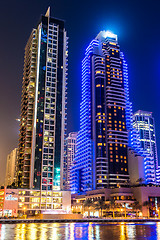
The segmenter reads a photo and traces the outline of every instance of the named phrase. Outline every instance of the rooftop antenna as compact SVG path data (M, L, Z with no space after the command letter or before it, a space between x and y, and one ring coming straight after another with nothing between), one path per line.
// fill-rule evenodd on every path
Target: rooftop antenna
M50 17L50 6L49 6L45 15L46 17Z

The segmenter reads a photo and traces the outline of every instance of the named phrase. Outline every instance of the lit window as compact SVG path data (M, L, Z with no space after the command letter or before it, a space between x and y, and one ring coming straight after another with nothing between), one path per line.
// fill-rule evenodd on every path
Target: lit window
M102 146L102 143L98 143L97 146Z

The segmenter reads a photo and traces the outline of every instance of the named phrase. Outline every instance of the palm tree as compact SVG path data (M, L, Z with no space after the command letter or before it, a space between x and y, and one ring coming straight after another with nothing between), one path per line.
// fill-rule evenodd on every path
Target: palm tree
M90 219L90 207L94 205L92 200L88 198L88 200L87 198L84 202L84 208L87 207L88 209L88 216Z
M139 203L140 202L136 201L130 205L132 206L132 209L136 211L136 217L137 215L137 210L139 212L140 211L142 207Z
M101 199L98 199L95 203L95 209L100 210L101 210L101 218L102 216L103 209L106 209L107 207L106 202L105 204L105 200Z
M115 208L117 207L117 203L116 203L115 199L111 199L110 202L110 208L112 209L113 215L113 219L115 216Z
M143 206L147 207L148 213L148 219L150 216L150 211L149 210L151 205L149 201L145 201L143 204Z

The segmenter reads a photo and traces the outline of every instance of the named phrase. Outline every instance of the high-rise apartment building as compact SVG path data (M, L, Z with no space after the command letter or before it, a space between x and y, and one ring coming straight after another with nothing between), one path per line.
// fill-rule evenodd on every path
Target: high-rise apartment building
M118 44L117 35L102 30L93 41L89 45L85 52L85 56L82 62L82 101L80 107L80 131L77 138L77 151L72 170L72 192L79 192L107 187L113 188L127 185L129 179L128 170L128 157L127 153L128 137L128 132L126 126L126 107L128 82L127 71L127 64L126 64L122 53Z
M19 142L19 155L18 164L17 185L22 188L29 188L43 190L53 190L62 188L63 184L63 166L64 140L66 120L66 94L67 74L68 40L64 26L64 21L51 17L49 8L45 16L41 16L40 20L36 28L32 30L31 34L25 48L23 82L22 91L21 114L20 133Z
M152 170L152 181L150 176L150 180L147 181L149 182L156 183L156 171L158 168L158 159L156 142L155 127L154 119L151 112L150 112L139 110L133 114L133 127L137 130L139 134L139 138L140 146L148 155L148 160L147 164Z
M18 155L18 149L16 148L13 150L12 150L10 154L8 154L7 158L6 171L5 182L5 186L11 185L11 184L15 182L16 178L16 167Z
M140 135L140 141L141 147L145 150L153 157L155 164L155 168L157 168L158 164L157 148L156 143L155 126L154 119L151 112L149 112L140 110L136 112L135 112L133 116L133 127L138 130L138 131Z
M64 156L65 154L64 159L64 186L66 190L70 190L71 188L71 166L74 160L76 151L77 138L77 134L79 133L75 132L72 132L70 133L69 133L67 138L65 140L65 151Z

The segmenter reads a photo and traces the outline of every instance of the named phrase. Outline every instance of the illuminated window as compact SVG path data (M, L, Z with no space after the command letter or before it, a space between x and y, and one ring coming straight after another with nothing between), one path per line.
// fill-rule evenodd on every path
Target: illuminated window
M50 58L48 57L47 61L50 62L52 62L52 58Z
M102 143L98 143L97 146L102 146Z
M44 141L48 141L48 137L44 136Z

